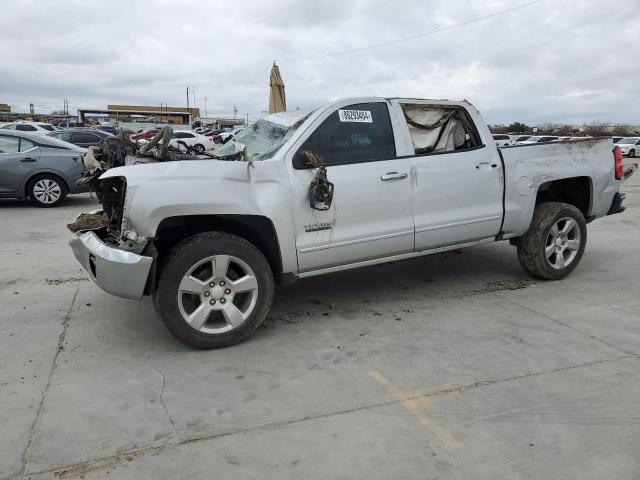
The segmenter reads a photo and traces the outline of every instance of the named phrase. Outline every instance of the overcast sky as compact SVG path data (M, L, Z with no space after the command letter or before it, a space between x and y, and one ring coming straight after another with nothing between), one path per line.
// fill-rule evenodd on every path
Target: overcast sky
M490 123L506 123L517 120L531 123L604 121L640 124L640 5L637 0L548 0L507 14L421 38L361 52L308 61L283 61L289 58L318 55L363 47L453 25L526 3L528 0L246 0L235 2L172 0L102 0L96 3L77 0L15 0L2 2L2 65L0 76L0 103L10 103L21 112L33 101L39 114L61 108L63 99L68 97L71 107L105 107L109 103L186 105L186 85L195 85L196 103L204 113L206 95L208 115L231 115L236 104L240 115L256 116L268 107L268 77L270 64L277 58L285 84L289 109L316 107L327 101L343 97L367 95L467 99L476 105Z

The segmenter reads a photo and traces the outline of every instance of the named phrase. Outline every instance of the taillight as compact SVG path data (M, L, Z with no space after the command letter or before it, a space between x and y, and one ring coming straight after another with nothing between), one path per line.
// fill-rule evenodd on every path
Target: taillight
M613 150L615 166L615 179L618 180L622 179L623 175L623 157L622 150L616 146Z

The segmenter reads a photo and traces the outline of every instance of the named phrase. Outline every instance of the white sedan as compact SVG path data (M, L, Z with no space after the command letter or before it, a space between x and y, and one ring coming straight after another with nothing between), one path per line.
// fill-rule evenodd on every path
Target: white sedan
M47 123L37 122L18 121L16 122L9 123L0 126L0 130L1 129L16 131L28 132L41 135L46 135L57 130L53 125Z
M622 139L615 144L615 146L619 147L624 155L633 158L640 154L640 138L636 137L628 137Z
M510 136L505 134L493 134L492 136L498 147L506 147L511 146L512 142L512 140Z
M179 144L178 142L184 142L186 145L194 147L197 151L201 153L205 151L214 149L217 145L207 137L194 132L184 131L174 131L171 138L170 143L171 146L184 149L184 146Z
M560 138L557 136L533 136L528 138L528 139L524 141L518 142L520 144L528 144L545 143L559 141Z
M236 133L237 134L245 128L243 127L241 128L234 128L233 130L229 131L225 131L220 133L219 136L223 144L224 143L235 137Z

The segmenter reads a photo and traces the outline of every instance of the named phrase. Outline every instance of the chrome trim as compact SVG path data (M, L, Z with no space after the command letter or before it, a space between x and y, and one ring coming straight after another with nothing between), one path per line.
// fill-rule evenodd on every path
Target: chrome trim
M94 232L90 231L82 234L74 234L69 242L75 256L90 277L101 289L110 294L126 298L138 300L142 297L153 261L152 257L140 255L104 244Z
M446 228L465 225L478 223L500 219L503 217L500 215L476 219L452 223L441 225L432 226L428 227L416 228L416 233L427 231L437 230Z
M444 252L461 248L495 242L495 237L491 237L481 240L437 248L406 253L392 256L373 259L337 266L321 269L302 272L296 275L299 278L305 278L324 274L337 272L350 269L397 261Z
M351 240L347 241L334 243L325 245L304 248L299 250L300 253L305 253L337 247L356 244L369 242L384 239L397 237L407 235L411 235L414 233L412 229L408 231L406 231L389 234L381 235L373 237L369 237L362 239Z

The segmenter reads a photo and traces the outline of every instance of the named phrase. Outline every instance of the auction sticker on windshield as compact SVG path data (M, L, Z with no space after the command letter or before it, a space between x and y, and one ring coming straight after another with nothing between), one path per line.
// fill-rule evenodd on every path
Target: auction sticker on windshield
M370 111L360 110L346 110L338 109L339 117L341 122L355 122L372 123L372 116Z

